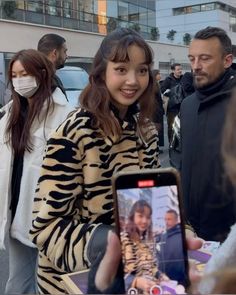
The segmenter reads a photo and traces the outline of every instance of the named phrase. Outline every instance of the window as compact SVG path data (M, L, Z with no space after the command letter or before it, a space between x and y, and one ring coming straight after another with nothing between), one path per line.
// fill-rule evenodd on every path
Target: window
M231 25L234 24L232 25L236 24L236 17L232 16L230 16L230 23Z
M73 13L72 4L72 0L68 1L68 0L67 1L63 1L63 7L64 5L63 10L63 16L66 17L71 18Z
M49 0L45 1L46 3L46 10L47 14L57 16L61 16L61 10L62 6L61 5L61 1L55 0Z
M208 3L210 4L205 4L201 5L201 11L208 11L216 9L215 8L215 3Z
M140 24L145 25L147 25L147 9L145 8L139 7L139 14L140 20Z
M173 15L181 15L185 13L185 12L184 8L176 8L174 9L173 10Z
M129 0L128 2L132 4L134 4L138 5L138 0ZM114 1L115 0L113 0L113 1Z
M146 1L148 0L139 0L139 6L146 8L147 8L147 2L150 0Z
M152 27L156 27L156 16L155 11L151 10L147 10L147 16L148 26Z
M38 12L42 13L43 11L43 1L39 1L36 0L32 1L25 1L26 9L26 10L31 11Z
M212 3L208 3L199 5L188 6L175 8L173 10L173 15L177 15L186 14L194 13L204 11L208 11L217 9L221 9L222 11L222 6L217 3L213 2Z
M138 22L139 20L139 15L138 6L130 4L129 7L129 21Z
M119 1L118 6L118 17L119 19L128 21L128 3L122 2L124 1Z
M147 8L155 11L156 7L156 1L154 0L148 0L147 3Z
M17 8L20 9L24 9L24 1L23 0L21 1L17 1L16 4Z
M200 12L201 11L200 6L201 5L194 5L196 6L192 6L192 13Z

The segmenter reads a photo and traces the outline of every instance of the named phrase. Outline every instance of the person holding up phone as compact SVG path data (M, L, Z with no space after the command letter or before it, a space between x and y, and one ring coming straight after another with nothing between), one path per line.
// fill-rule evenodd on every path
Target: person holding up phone
M152 232L152 209L146 200L138 200L132 205L128 218L128 222L123 232L121 232L121 237L122 253L124 268L126 291L130 288L135 288L142 293L149 294L152 287L159 284L161 280L169 280L169 278L159 271L158 272L157 260L155 256L155 247L154 238Z
M52 294L65 293L65 289L61 283L61 274L82 270L88 268L95 269L93 265L99 266L107 245L108 233L114 223L114 214L111 178L116 171L125 171L159 167L157 133L155 127L151 121L155 108L154 83L151 69L153 62L153 54L151 49L142 37L132 29L118 28L104 38L95 56L89 79L89 83L80 96L81 107L65 121L49 139L46 153L44 159L34 202L32 227L30 233L33 243L39 248L38 285L41 294ZM111 283L116 284L111 293L125 293L122 283L118 289L115 278L118 264L114 263L112 275L108 285L103 285L102 293L109 293L104 287L109 289Z

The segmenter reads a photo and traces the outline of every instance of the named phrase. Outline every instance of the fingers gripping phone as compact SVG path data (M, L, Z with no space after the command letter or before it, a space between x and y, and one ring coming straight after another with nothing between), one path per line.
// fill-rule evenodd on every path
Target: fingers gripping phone
M113 176L113 186L115 209L116 228L121 241L123 270L126 293L131 294L160 294L164 293L177 294L183 294L189 283L188 276L188 269L187 252L185 239L179 173L173 168L162 168L164 169L141 170L137 172L122 172Z

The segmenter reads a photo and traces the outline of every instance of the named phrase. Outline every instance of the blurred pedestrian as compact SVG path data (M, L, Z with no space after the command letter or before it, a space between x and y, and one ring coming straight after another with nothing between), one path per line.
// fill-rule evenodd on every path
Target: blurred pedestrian
M175 119L172 126L172 138L169 147L169 159L171 166L179 170L181 169L181 149L180 128L180 122L179 113L175 118ZM193 76L192 72L185 72L183 75L179 85L175 87L179 87L179 97L181 102L179 106L180 107L183 100L187 97L194 93L195 89L194 85Z
M156 82L156 90L155 94L157 107L156 112L154 117L154 121L157 127L159 140L159 147L160 147L163 147L164 145L164 110L162 96L160 89L160 85L159 82L161 79L161 75L159 70L157 69L155 70L153 70L153 75L154 79ZM160 148L159 149L159 153L163 152Z
M166 79L162 82L161 87L161 91L164 95L169 97L169 102L171 99L171 89L175 87L175 86L179 84L182 78L182 68L181 64L177 63L174 63L171 67L171 71L170 75L166 77ZM171 142L172 134L172 128L175 117L178 115L180 106L176 105L170 106L170 102L167 105L167 110L166 114L167 118L168 134L169 143Z
M51 62L53 66L55 72L59 69L64 67L67 57L68 57L67 52L68 51L66 42L65 38L57 34L49 33L51 34L46 34L43 36L41 38L38 42L38 46L37 47L38 51L44 53ZM66 97L66 93L63 84L58 76L55 73L53 81L55 85L56 86L60 88L65 95Z

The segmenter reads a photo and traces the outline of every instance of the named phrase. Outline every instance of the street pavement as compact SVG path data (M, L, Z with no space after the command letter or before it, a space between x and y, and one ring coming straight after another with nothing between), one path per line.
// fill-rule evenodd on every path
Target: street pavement
M0 294L4 294L5 286L8 276L9 270L8 263L9 255L8 257L8 252L7 250L5 251L0 251ZM166 121L165 119L164 126L164 135L165 133L164 139L164 143L165 143L164 147L161 147L163 153L160 154L159 159L162 167L168 167L170 166L169 161L168 149L168 145L167 130ZM6 248L8 248L7 246L6 244Z

